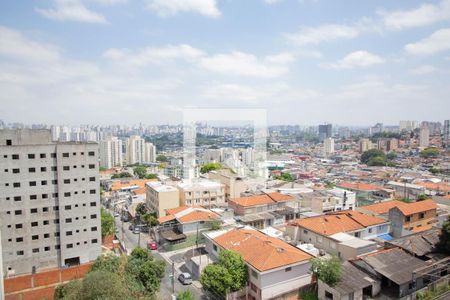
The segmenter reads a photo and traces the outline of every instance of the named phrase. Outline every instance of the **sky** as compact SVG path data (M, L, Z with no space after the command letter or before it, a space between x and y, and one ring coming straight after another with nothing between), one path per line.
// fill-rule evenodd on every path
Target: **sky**
M439 121L450 118L450 0L435 1L285 0L31 0L11 1L1 0L0 5L0 121L13 122L59 124L177 124L182 122L183 108L250 108L267 109L268 124L316 125L326 122L342 125L372 125L378 122L395 126L400 120Z

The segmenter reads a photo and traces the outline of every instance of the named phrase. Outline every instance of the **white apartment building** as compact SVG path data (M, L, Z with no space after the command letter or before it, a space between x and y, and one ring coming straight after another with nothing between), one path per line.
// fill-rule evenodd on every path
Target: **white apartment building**
M0 227L2 248L3 270L6 275L30 273L34 270L80 264L95 260L101 253L101 236L98 167L98 145L94 143L66 142L53 142L51 132L47 130L19 129L21 130L0 130Z
M164 184L158 181L159 182L146 182L146 205L150 208L152 212L155 212L158 218L166 216L166 210L176 208L180 206L180 198L179 191L176 187Z
M371 139L363 138L359 140L359 152L362 153L366 151L374 148L373 145L373 143L369 140Z
M419 142L419 147L421 148L425 148L429 146L429 136L430 132L428 127L421 127L420 131Z
M155 162L156 160L156 147L151 143L146 142L144 148L144 161L142 161L148 163L152 162Z
M127 141L126 150L127 160L127 164L145 163L154 162L156 161L156 147L151 143L147 143L144 139L136 135L132 135Z
M400 131L412 131L417 128L418 128L419 125L418 121L405 120L401 120L399 123Z
M334 139L332 138L325 138L324 143L324 154L327 155L333 154L335 150L334 147Z
M119 167L123 165L122 141L115 137L111 137L107 139L100 141L99 145L100 161L100 167L104 168L109 169L113 167Z
M225 204L225 185L220 183L204 179L197 178L199 179L184 180L177 184L180 194L180 205L184 205L189 206L198 205L207 207L215 205L216 206L220 206Z

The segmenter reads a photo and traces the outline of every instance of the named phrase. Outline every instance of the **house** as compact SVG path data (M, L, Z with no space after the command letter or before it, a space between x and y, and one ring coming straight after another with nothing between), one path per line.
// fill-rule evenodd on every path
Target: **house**
M369 204L376 202L392 199L393 191L385 188L383 186L372 184L357 182L342 182L337 185L340 188L348 190L356 193L357 206Z
M385 247L390 248L397 247L402 249L410 254L423 260L435 259L436 257L440 257L440 255L436 253L436 247L439 241L439 237L441 230L433 228L425 231L416 233L398 238L385 242Z
M321 299L344 300L361 300L373 297L379 293L381 286L381 281L373 277L358 269L349 262L344 262L341 267L341 276L339 281L331 287L322 281L318 279L318 298Z
M303 210L308 209L314 212L321 213L325 213L344 210L353 210L356 205L356 195L354 192L343 189L337 188L329 190L319 190L312 192L300 193L301 198L300 205Z
M251 227L237 227L230 229L204 233L206 248L212 260L217 262L219 253L224 249L234 251L240 254L248 267L249 275L249 283L248 294L256 300L273 299L280 299L287 294L291 294L297 297L299 288L309 285L312 279L309 269L311 265L310 261L313 257L305 252L279 239L268 236L257 230Z
M388 201L385 201L373 204L362 206L357 207L356 210L361 212L365 214L375 216L381 218L388 219L389 215L389 210L392 208L400 206L405 204L405 202L397 200L392 200Z
M416 273L416 271L427 266L427 263L411 255L399 248L393 248L391 249L387 249L363 256L351 261L351 263L366 273L378 279L382 283L381 285L382 293L385 295L395 299L401 299L420 289L426 285L420 273Z
M290 220L296 218L295 205L297 201L295 197L288 195L286 195L276 192L266 193L233 199L228 202L228 206L233 209L236 216L238 216L241 223L260 229L275 225L281 225Z
M444 196L450 195L450 184L440 182L436 183L432 182L421 182L416 184L425 188L425 192L427 195L431 195Z
M149 207L151 211L156 213L157 217L161 217L166 216L166 210L179 207L180 203L179 192L177 188L169 185L164 184L158 181L159 182L148 182L146 185L146 201L147 207Z
M401 237L407 232L418 232L430 229L432 228L432 224L436 223L437 209L436 203L429 199L427 200L419 201L412 203L407 203L394 207L389 210L389 219L391 223L393 237Z
M193 206L199 205L207 207L220 206L224 206L226 202L225 199L225 186L220 183L204 179L194 179L190 180L184 180L178 183L177 187L178 187L180 195L180 205Z
M225 170L212 171L207 174L209 179L220 183L225 186L225 197L226 201L240 197L242 193L246 191L247 187L243 178L231 172L230 170L224 169Z

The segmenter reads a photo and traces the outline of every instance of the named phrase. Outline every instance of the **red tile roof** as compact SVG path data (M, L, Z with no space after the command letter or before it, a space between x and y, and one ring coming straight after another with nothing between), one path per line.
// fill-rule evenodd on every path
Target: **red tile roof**
M277 202L281 202L290 201L294 199L292 196L287 195L276 192L271 193L263 194L253 196L236 198L229 201L234 203L239 206L249 207L252 206L256 206L275 203Z
M354 190L367 191L376 191L384 189L384 187L378 185L362 183L356 182L357 183L349 182L342 182L337 185L340 187Z
M431 210L435 210L437 209L437 205L433 200L429 199L427 200L419 201L412 203L406 203L406 205L402 205L397 208L406 216L411 215L416 213L425 212Z

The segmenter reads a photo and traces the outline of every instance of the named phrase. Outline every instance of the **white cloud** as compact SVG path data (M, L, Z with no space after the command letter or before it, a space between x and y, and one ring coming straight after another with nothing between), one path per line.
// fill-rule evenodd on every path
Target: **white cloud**
M300 46L307 45L311 44L312 45L318 44L322 42L326 42L341 39L351 39L357 37L363 29L357 26L352 26L336 24L326 24L316 27L307 27L301 28L299 32L295 33L288 33L284 36L291 42L295 44Z
M60 55L57 47L43 43L36 42L27 38L20 32L6 27L0 26L0 56L6 56L12 58L23 60L46 61L58 59Z
M382 16L384 25L388 28L397 30L416 27L429 25L441 21L450 20L450 0L444 0L437 4L433 4L429 3L423 4L417 8L409 10L400 10L389 12L379 11L378 14Z
M104 24L108 23L106 19L103 15L97 13L86 8L80 0L55 0L55 7L46 9L36 8L37 12L46 18L58 21L73 21L91 23L99 23Z
M421 40L415 43L406 44L405 49L408 53L416 55L432 55L441 52L445 51L450 50L450 28L441 29L436 31L428 37Z
M279 54L267 56L265 57L265 61L269 63L282 64L286 64L294 61L295 59L294 55L290 53L286 52L284 52Z
M161 16L165 17L175 15L179 13L194 12L205 16L212 17L218 17L221 15L220 11L217 6L217 0L148 0L147 5L148 9L154 11Z
M437 71L437 70L434 66L428 65L423 65L416 68L410 69L409 72L414 75L423 75L433 73Z
M229 54L219 54L201 59L201 66L206 69L211 71L228 75L236 75L266 78L272 78L280 76L288 72L289 70L286 64L294 59L286 54L275 56L269 56L264 59L260 59L254 55L236 51Z
M325 68L340 69L348 69L360 67L366 67L378 64L384 63L384 59L379 56L366 51L356 51L349 54L340 60L334 63L328 64L322 64L321 66Z

